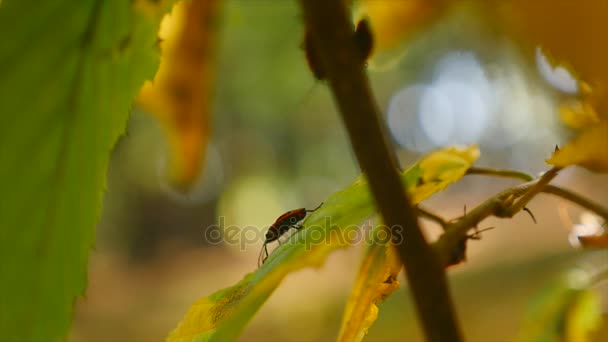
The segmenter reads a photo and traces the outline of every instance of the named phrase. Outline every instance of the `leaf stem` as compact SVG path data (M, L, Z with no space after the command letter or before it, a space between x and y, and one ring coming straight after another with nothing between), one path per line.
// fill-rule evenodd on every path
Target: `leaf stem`
M397 245L400 257L403 262L414 300L427 340L432 341L458 341L462 339L455 315L447 284L445 272L438 257L426 241L419 227L416 213L404 191L398 173L396 159L385 138L385 129L381 123L378 108L373 97L355 41L352 23L345 7L344 1L334 0L299 0L314 51L310 51L319 62L325 73L335 101L347 130L356 157L367 179L372 194L385 223L389 226L394 237L400 228L404 242Z
M495 214L499 217L511 217L520 211L539 193L548 185L550 181L556 177L562 168L560 167L554 167L548 171L541 176L533 185L529 187L521 197L514 203L499 210Z
M531 181L535 178L530 175L520 171L512 170L495 169L487 168L476 167L472 167L467 171L467 175L484 175L495 176L499 177L520 179L524 181Z
M511 217L524 207L524 206L556 176L559 169L555 168L547 172L539 178L504 190L486 200L479 205L460 219L456 221L447 223L446 231L433 245L440 256L444 266L449 265L453 252L466 236L469 230L477 226L481 221L490 216L505 217ZM514 201L519 198L518 202Z
M593 212L602 217L604 221L608 222L608 210L602 206L585 198L580 195L573 192L569 190L561 188L557 186L547 185L543 190L543 192L557 196L565 199Z
M602 217L608 223L608 209L574 192L554 185L548 184L541 191L545 193L560 197L591 211ZM468 175L484 175L520 179L525 181L529 181L533 179L532 176L525 173L513 170L490 169L488 168L472 167L467 172Z
M438 224L445 230L448 222L441 217L439 215L432 212L417 205L416 209L420 216L430 220L433 221Z

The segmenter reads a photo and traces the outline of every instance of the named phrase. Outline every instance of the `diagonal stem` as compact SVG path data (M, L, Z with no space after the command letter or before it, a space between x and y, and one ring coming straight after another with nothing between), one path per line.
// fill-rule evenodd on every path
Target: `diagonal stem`
M383 126L358 52L355 43L353 27L343 1L339 0L299 0L315 54L325 73L335 101L347 129L353 150L369 184L370 189L385 223L389 226L394 238L400 232L405 242L397 245L400 257L404 265L416 308L428 341L458 341L462 340L448 289L445 271L434 251L425 240L419 227L416 213L404 191L397 170L397 163L385 137Z

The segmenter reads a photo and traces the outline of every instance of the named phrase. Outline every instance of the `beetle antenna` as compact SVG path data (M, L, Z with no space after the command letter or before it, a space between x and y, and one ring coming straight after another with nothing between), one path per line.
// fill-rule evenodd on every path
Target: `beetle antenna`
M313 212L319 209L324 203L325 202L321 202L317 207L311 210L308 210L307 208L306 212Z

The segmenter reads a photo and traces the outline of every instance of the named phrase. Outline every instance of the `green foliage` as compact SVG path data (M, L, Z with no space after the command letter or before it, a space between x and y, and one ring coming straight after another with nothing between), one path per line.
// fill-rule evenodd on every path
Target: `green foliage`
M601 324L601 310L599 297L593 290L579 284L575 287L571 286L565 278L543 289L531 303L523 324L519 340L528 341L590 341L590 334ZM580 276L580 270L572 276Z
M28 1L4 0L0 6L0 135L0 176L3 199L0 203L0 333L2 340L21 341L58 340L68 332L74 300L85 291L88 254L94 240L94 229L99 213L109 154L118 137L124 130L132 100L145 79L153 77L159 61L156 45L156 34L162 13L167 5L142 1Z
M178 326L168 337L168 341L235 340L249 321L277 287L285 276L289 273L308 266L320 266L329 253L339 248L347 247L353 243L349 238L355 236L351 232L359 229L357 225L376 212L366 181L360 176L354 183L342 190L331 195L324 204L303 222L303 227L286 242L274 250L260 269L247 275L236 285L219 291L194 303ZM464 149L448 148L430 154L402 173L401 178L404 186L417 203L462 177L479 155L479 150L475 145Z

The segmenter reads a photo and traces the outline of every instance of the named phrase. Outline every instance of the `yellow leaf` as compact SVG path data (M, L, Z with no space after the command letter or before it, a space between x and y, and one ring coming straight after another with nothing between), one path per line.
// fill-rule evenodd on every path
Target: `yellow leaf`
M555 152L551 158L547 160L547 163L557 166L564 167L572 165L579 165L585 167L590 170L598 172L608 172L608 120L602 120L601 122L586 129L575 139L561 149Z
M479 158L479 149L475 144L467 147L450 147L435 152L423 158L419 164L423 175L420 184L417 185L416 191L412 193L412 202L419 203L434 193L443 189L451 183L456 181L464 175L473 162Z
M161 27L162 51L161 64L153 82L147 82L142 89L138 100L140 105L155 116L161 123L166 132L171 150L170 179L174 185L185 190L196 180L203 162L210 133L210 107L211 85L213 81L212 69L213 61L213 49L215 45L215 36L213 21L219 6L219 0L195 0L179 3L174 9L172 15L165 18Z
M397 278L402 265L393 245L389 245L385 243L372 243L366 252L363 260L351 295L345 309L338 341L361 341L367 333L372 324L376 321L378 313L377 303L383 300L400 287Z
M600 118L593 105L588 101L577 100L562 104L560 107L560 117L562 122L571 128L579 130L600 122Z
M595 291L591 290L581 291L575 302L571 304L569 309L566 314L565 341L578 341L582 342L587 341L592 341L592 333L600 327L602 322L602 315L601 298Z

